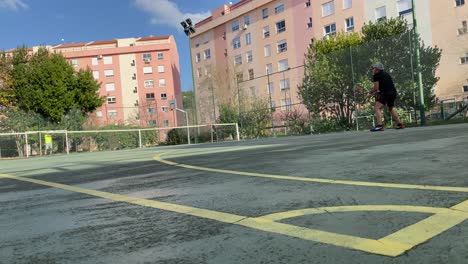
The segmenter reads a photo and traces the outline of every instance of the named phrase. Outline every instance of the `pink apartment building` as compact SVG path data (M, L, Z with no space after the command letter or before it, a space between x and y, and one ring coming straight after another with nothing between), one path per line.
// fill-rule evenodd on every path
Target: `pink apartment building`
M302 83L304 58L312 39L320 39L328 35L340 32L360 31L365 22L400 16L408 20L411 26L413 8L410 0L243 0L232 5L225 5L212 11L212 15L195 25L196 31L190 38L193 71L200 123L213 123L219 114L219 104L229 102L239 103L242 112L242 104L250 98L263 98L268 100L271 95L271 105L283 111L301 103L297 93L297 86ZM468 60L466 34L467 8L463 0L415 0L418 9L417 16L421 36L426 45L437 45L443 48L444 52L440 67L437 73L441 80L435 89L436 96L443 97L467 93L467 68Z
M364 14L363 1L342 0L338 1L276 0L244 0L230 6L225 5L213 11L211 16L196 24L196 33L191 36L192 62L201 124L213 122L219 114L217 108L220 103L229 102L239 103L242 112L242 104L250 98L263 98L269 101L271 95L271 105L283 111L291 110L291 106L300 106L300 100L297 95L297 86L302 83L304 68L304 57L312 38L320 38L341 31L359 31L364 22Z
M63 44L56 46L47 46L51 51L62 53L76 69L85 69L89 67L93 73L94 78L102 85L98 94L106 99L102 107L90 115L90 126L102 126L108 124L132 124L141 126L164 127L171 127L183 124L184 119L181 115L169 109L169 100L176 99L181 108L182 102L178 54L175 40L172 36L152 37L142 38L130 38L105 41L95 41L84 43ZM32 49L37 50L39 46Z

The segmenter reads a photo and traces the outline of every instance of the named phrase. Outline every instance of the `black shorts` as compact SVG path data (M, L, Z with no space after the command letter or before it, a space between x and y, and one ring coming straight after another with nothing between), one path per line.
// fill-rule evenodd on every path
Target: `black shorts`
M394 107L395 102L397 95L395 94L389 94L379 93L377 96L376 100L382 104L387 106L388 107Z

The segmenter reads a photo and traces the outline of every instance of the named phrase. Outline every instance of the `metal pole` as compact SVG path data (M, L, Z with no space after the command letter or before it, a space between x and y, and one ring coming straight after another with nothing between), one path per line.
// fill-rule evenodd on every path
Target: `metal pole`
M425 108L424 95L423 84L421 68L421 62L419 45L418 41L418 37L416 13L415 0L412 0L413 13L413 17L414 37L413 35L415 46L416 54L416 58L418 77L418 82L420 101L421 126L426 126Z
M234 124L236 125L236 131L237 137L237 141L240 141L239 127L238 123Z
M270 78L269 80L270 73L268 68L267 70L267 84L269 96L270 111L271 119L271 126L272 134L274 134L274 123L273 114L272 97L270 85Z
M216 122L216 108L215 104L214 89L212 85L211 86L212 99L213 113L213 121Z
M183 111L185 112L186 121L187 131L187 138L189 146L191 144L190 137L190 131L189 122L188 115L187 111Z
M142 138L141 129L137 130L139 131L139 148L142 148Z
M42 156L42 134L43 133L39 132L39 137L40 151L40 156Z
M66 129L65 134L66 144L65 142L66 151L67 155L69 155L69 147L68 136L68 132Z
M25 137L26 149L25 148L26 152L26 156L28 159L29 155L29 148L28 139L28 135L29 134L25 133Z
M353 89L353 96L355 112L356 130L359 131L359 112L357 104L356 94L355 87L355 83L354 68L352 51L352 47L350 47L350 55L351 65Z

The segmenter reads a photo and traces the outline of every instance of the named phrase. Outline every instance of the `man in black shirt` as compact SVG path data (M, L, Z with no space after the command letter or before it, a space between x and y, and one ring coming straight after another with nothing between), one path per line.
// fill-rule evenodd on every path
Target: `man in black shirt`
M389 111L394 119L397 123L397 129L404 129L405 127L401 122L399 117L394 108L394 105L397 94L392 77L384 70L384 66L380 63L375 63L372 68L373 72L373 77L374 87L373 91L376 96L375 110L376 114L377 122L377 126L370 130L373 132L384 131L384 128L382 124L382 115L381 111L383 106L387 106Z

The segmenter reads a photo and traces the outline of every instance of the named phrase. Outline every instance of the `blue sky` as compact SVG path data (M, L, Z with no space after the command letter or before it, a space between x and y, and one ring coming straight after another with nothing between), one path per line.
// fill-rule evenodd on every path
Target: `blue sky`
M86 0L73 1L67 0L0 0L0 50L5 50L24 45L28 46L43 45L55 45L61 43L63 38L65 43L84 42L96 40L105 40L130 37L142 37L152 35L174 35L177 41L181 68L182 90L192 90L192 79L191 75L188 40L178 23L185 18L189 17L195 20L209 16L211 10L229 2L222 0Z

